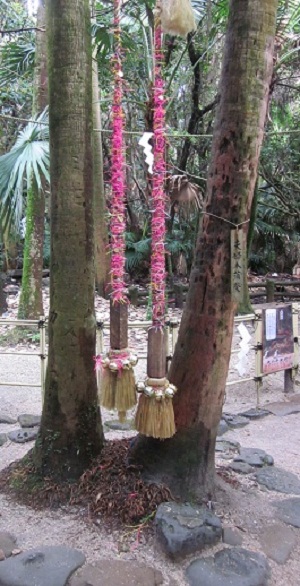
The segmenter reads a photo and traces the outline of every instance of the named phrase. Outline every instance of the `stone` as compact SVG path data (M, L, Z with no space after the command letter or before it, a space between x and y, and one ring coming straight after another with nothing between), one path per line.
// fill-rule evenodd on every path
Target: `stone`
M2 549L0 549L0 561L3 561L5 559L5 555Z
M230 452L237 451L241 447L240 446L239 442L235 441L223 440L218 440L217 438L216 443L215 452Z
M248 463L244 462L237 462L233 461L229 466L229 468L235 472L242 474L249 474L253 472L254 470Z
M226 413L223 413L223 418L229 427L233 429L243 427L249 424L249 419L240 415L234 415Z
M18 421L10 416L3 413L0 413L0 423L3 424L14 424Z
M105 424L109 429L109 431L113 430L116 431L128 431L132 429L133 428L132 423L127 421L125 422L121 422L117 420L112 420L114 421L106 421Z
M300 412L300 404L299 404L292 402L276 402L268 404L268 408L270 412L277 416L285 416L291 414Z
M291 525L295 527L300 528L300 498L295 497L281 501L276 501L272 503L276 508L276 517L285 523Z
M260 534L259 539L264 553L278 564L283 564L287 561L297 542L296 537L293 532L289 527L285 527L279 524L274 524L264 529Z
M221 436L229 430L229 426L227 424L224 419L221 419L218 427L217 436L219 437Z
M85 560L84 554L80 551L63 546L44 546L39 548L33 549L10 558L0 563L0 586L65 586L67 581L70 576L76 569L84 564Z
M270 413L267 409L254 408L250 408L250 409L244 412L239 413L240 416L248 418L251 420L254 420L263 418L271 414Z
M258 483L264 485L270 490L272 490L283 493L300 495L300 481L296 475L292 473L276 467L272 466L270 467L265 467L260 470L256 473L256 479Z
M234 462L244 462L249 465L255 467L261 467L265 465L273 465L274 463L273 457L269 455L263 450L255 448L240 448L239 455L234 458Z
M7 434L3 433L0 433L0 447L6 443L6 442L8 438L7 439Z
M181 504L173 502L159 504L155 518L156 532L157 539L165 553L172 557L180 557L197 551L201 551L206 545L213 545L221 539L222 535L222 527L220 519L204 506L193 506L189 504Z
M13 550L15 549L16 545L16 537L9 532L5 531L0 531L0 549L3 553L5 558L7 558L11 556Z
M224 543L233 546L238 546L242 544L243 539L239 532L234 528L230 527L223 527L222 539Z
M24 428L20 430L14 430L8 433L8 437L12 442L19 443L24 443L35 440L37 436L38 432L38 428Z
M35 427L40 425L41 421L41 416L39 415L25 414L21 414L18 418L19 423L22 428L30 428Z
M159 586L163 584L163 577L160 571L148 566L134 562L119 560L105 560L96 561L93 565L88 564L74 574L69 581L69 586L155 586Z
M261 554L241 548L226 548L216 553L214 557L198 559L192 562L187 568L186 573L188 580L190 586L266 586L270 575L270 569L266 558Z

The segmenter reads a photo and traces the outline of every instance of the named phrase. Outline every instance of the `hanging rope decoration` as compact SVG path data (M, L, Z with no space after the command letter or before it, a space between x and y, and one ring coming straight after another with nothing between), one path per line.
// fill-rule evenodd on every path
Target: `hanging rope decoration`
M124 168L123 134L124 116L122 107L123 87L123 77L121 55L120 3L116 0L114 6L114 28L115 50L113 61L114 89L112 112L112 126L111 183L112 190L111 207L110 227L111 239L111 275L112 297L113 303L118 302L127 302L125 291L124 275L125 257L125 246L124 235L126 227L125 220L125 191Z
M136 364L138 359L136 355L131 353L128 348L128 303L124 278L125 270L125 243L124 236L126 227L125 214L125 161L123 145L123 135L124 117L122 105L123 89L122 55L120 19L120 0L114 0L114 55L113 59L114 95L112 110L112 142L111 165L111 185L112 191L110 217L111 249L111 292L110 315L110 349L106 357L96 356L96 368L101 369L100 400L102 407L117 410L121 421L125 419L127 410L132 408L136 403L135 381L133 368Z
M176 390L175 386L170 384L166 377L166 358L165 321L165 199L164 185L166 173L165 154L166 139L165 134L165 110L164 83L162 75L163 52L162 47L162 31L160 21L158 18L155 24L154 37L155 55L154 78L154 156L152 190L152 245L151 268L151 281L153 305L152 326L148 332L147 378L145 382L138 382L137 389L140 395L136 418L136 427L139 432L145 435L157 438L164 439L171 437L175 432L174 416L172 398Z

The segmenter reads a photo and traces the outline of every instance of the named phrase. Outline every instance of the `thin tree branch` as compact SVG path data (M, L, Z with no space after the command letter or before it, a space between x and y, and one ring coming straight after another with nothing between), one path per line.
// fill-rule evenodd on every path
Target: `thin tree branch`
M18 33L22 32L35 31L46 32L46 29L44 28L32 27L27 27L29 28L24 28L12 29L4 30L0 29L0 34L4 35L7 34Z

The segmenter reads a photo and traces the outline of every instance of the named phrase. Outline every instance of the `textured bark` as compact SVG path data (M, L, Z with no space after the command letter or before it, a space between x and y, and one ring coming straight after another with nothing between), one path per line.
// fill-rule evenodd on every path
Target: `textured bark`
M101 129L101 117L99 100L98 81L98 71L96 55L93 60L93 160L94 197L94 201L95 261L95 282L97 291L102 297L106 297L108 292L107 289L109 282L110 258L108 252L108 229L105 214L106 209L103 170L102 134L99 130Z
M88 0L75 3L71 0L47 0L47 19L49 67L49 97L51 184L51 252L50 277L49 354L46 387L41 426L34 453L36 465L43 473L62 478L77 478L101 450L103 443L103 434L99 410L97 406L97 390L93 356L95 351L94 277L93 202L92 157L92 65L89 6Z
M18 318L37 319L43 314L42 285L43 257L45 202L44 190L38 188L34 180L31 187L27 193L26 226L23 267L22 284L18 314ZM45 0L39 0L37 15L36 49L34 83L33 110L34 115L42 112L48 103L48 82L46 56L46 35L43 31L45 24Z
M153 452L154 440L137 441L133 451L137 457L144 456L147 464L147 450L157 455L148 466L148 471L155 470L161 472L168 469L167 479L171 485L179 490L181 496L200 498L211 495L214 487L214 455L217 427L221 416L230 356L235 306L231 295L230 262L230 232L232 224L241 224L249 219L256 178L259 155L262 142L272 68L273 43L275 34L276 0L231 0L229 20L220 86L220 102L214 132L211 162L208 173L206 214L200 228L190 280L190 288L181 323L178 340L168 377L179 389L174 401L177 434L171 440L156 443ZM164 455L173 454L174 467L170 466ZM178 463L181 454L186 454L186 461L182 457L179 476ZM194 453L186 453L185 446ZM243 224L246 231L249 224Z

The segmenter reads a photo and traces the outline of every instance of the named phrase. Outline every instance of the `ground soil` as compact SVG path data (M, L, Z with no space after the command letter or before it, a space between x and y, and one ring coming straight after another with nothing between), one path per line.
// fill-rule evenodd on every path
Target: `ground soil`
M169 584L185 586L184 571L191 558L177 563L169 562L156 546L154 536L142 531L139 535L135 528L125 526L123 530L104 527L100 519L95 525L80 510L64 508L53 511L40 511L18 504L0 493L0 530L9 530L17 537L19 549L26 549L43 544L64 544L81 549L90 563L102 557L144 561L163 572L165 586ZM258 486L253 476L242 476L231 472L232 484L219 478L215 499L213 505L224 525L236 528L243 539L243 547L262 552L260 537L263 529L275 523L272 501L287 497ZM13 383L39 384L40 378L39 358L27 354L40 351L34 342L4 346L2 340L0 360L0 382L12 383L0 387L0 412L15 418L22 413L41 414L41 392L39 388L17 386ZM252 421L246 427L229 431L223 438L236 440L244 447L262 448L274 457L275 465L300 476L300 412L282 417L270 415L263 419ZM298 542L288 561L282 566L270 560L272 572L269 586L297 586L300 582L300 530L293 529ZM257 398L254 381L227 387L226 401L223 409L230 413L237 413L256 406ZM261 407L275 401L288 401L283 391L283 372L267 376L260 394ZM22 445L8 442L0 448L0 469L20 458L32 447L31 443ZM131 346L139 349L145 345L146 335L141 329L131 333ZM132 436L135 431L106 431L106 439L112 439ZM234 351L230 366L229 381L240 378L236 368L238 357ZM18 295L10 295L7 319L16 315ZM246 377L254 375L254 352L249 352L246 361ZM108 304L98 299L97 308L101 319L108 319ZM145 373L145 360L139 362L137 378L142 379ZM132 309L131 320L144 317L144 311ZM239 349L240 337L236 328L232 350ZM0 432L7 432L18 427L14 425L0 424ZM202 555L209 555L225 546L221 544L205 551ZM104 421L115 418L114 414L104 411L103 416ZM228 466L227 462L217 457L217 467ZM254 344L254 326L245 323L249 329ZM47 312L48 294L45 288L45 309ZM298 374L295 390L299 392L300 379ZM8 330L0 326L0 335ZM17 355L17 350L26 354Z

